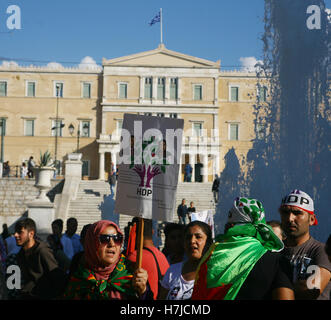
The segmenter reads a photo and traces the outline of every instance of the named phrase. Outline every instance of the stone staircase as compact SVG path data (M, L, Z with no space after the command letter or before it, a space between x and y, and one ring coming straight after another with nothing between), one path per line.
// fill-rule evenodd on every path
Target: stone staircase
M77 195L75 200L71 200L69 210L68 217L75 217L78 221L78 228L77 232L79 232L85 224L92 223L101 219L109 219L114 221L119 224L122 231L127 224L127 223L132 220L132 216L114 214L113 211L115 204L116 194L111 194L109 183L97 180L91 180L87 181L83 180L80 183ZM174 214L174 222L178 222L177 213L177 207L181 202L184 197L188 206L190 201L193 201L197 211L201 211L206 209L210 209L214 207L213 198L211 190L212 183L179 183L177 190L176 203ZM116 192L116 188L114 188L114 192Z
M71 217L75 217L78 221L78 232L80 232L82 228L85 224L93 223L101 219L102 219L102 204L104 201L104 197L108 197L110 194L110 188L109 183L104 181L94 180L82 180L80 183L76 198L75 200L71 200L68 214L68 218Z
M10 233L14 231L14 225L18 219L22 218L22 215L26 213L28 209L28 203L32 202L39 194L39 190L35 186L35 179L24 179L12 177L8 178L0 178L0 225L6 223L10 229ZM53 202L56 193L60 193L63 185L63 181L58 179L51 179L51 188L47 195L48 195L51 201Z
M193 201L196 211L202 211L207 209L211 209L215 207L213 199L213 195L211 190L212 186L212 183L179 183L177 188L176 201L176 211L174 215L174 220L178 221L177 214L177 207L181 202L184 197L186 200L186 205L189 207L191 201Z

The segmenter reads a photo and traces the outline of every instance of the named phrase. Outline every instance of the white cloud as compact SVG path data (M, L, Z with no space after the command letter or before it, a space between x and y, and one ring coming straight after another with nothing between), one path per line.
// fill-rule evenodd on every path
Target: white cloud
M242 68L243 71L248 72L255 72L257 71L259 66L263 65L263 64L262 60L258 60L254 57L242 57L238 60L240 60Z
M63 66L59 63L55 62L51 62L47 64L47 68L55 70L63 69Z
M18 67L18 63L17 63L14 61L3 61L1 66L7 68L14 67Z
M81 61L79 65L79 69L92 70L96 71L100 71L101 69L101 67L100 66L96 64L96 62L92 57L88 56L85 56Z

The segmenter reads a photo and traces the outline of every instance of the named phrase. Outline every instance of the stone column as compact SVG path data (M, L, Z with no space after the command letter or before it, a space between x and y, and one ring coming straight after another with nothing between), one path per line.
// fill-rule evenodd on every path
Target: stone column
M144 84L145 78L142 76L140 76L140 88L139 97L140 103L144 98Z
M177 102L180 103L181 101L181 79L179 78L177 78Z
M196 155L194 154L190 154L189 157L189 162L192 167L192 175L191 182L195 182L195 171Z
M182 158L186 156L183 154L179 157L179 169L178 182L182 182Z
M114 164L115 170L116 170L117 161L116 160L116 152L111 152L111 160Z
M99 180L105 180L105 154L104 152L100 152L99 155Z
M152 77L152 100L153 102L157 100L157 85L158 77Z
M209 155L205 154L201 156L202 158L202 165L203 163L202 171L203 181L204 183L208 182L208 156Z
M102 134L106 134L106 113L102 111L102 123L101 132Z
M214 129L218 129L219 125L218 120L218 114L213 114L213 127Z
M170 77L166 77L165 80L165 98L166 104L170 98Z
M219 161L220 163L220 158L219 154L215 156L214 159L215 163L215 167L216 173L214 174L218 174L216 175L220 176L220 165Z
M215 77L214 80L214 105L217 105L218 101L218 91L219 81L218 77Z

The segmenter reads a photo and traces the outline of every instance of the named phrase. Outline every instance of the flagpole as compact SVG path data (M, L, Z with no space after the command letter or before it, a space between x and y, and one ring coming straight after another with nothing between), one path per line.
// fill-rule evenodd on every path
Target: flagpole
M162 22L162 8L160 8L160 25L161 39L161 44L163 44L163 37Z

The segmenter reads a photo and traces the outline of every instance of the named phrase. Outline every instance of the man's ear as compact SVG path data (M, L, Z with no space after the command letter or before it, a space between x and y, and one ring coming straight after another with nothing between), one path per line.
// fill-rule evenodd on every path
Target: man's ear
M28 232L29 238L30 239L34 239L35 235L35 231L31 230Z
M316 217L315 214L309 214L309 224L310 226L314 225Z

